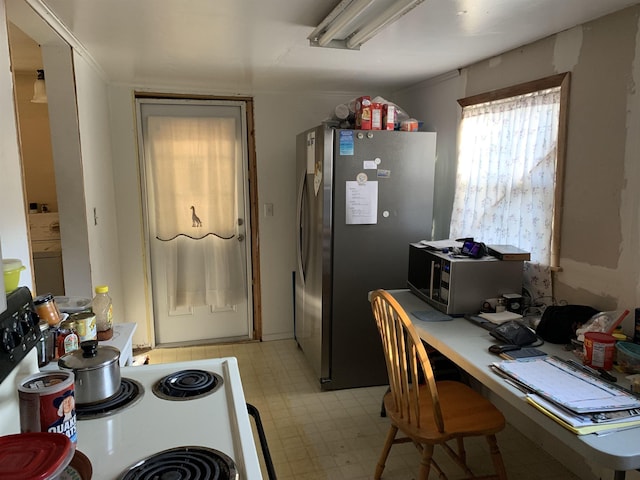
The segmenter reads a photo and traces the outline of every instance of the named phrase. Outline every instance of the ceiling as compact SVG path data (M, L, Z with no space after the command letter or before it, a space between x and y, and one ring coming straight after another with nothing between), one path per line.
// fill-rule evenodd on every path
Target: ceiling
M26 0L40 11L47 9L82 45L103 71L109 82L190 90L200 90L247 94L263 91L361 91L366 94L377 94L371 89L393 89L411 85L471 64L640 2L634 0L427 0L363 45L359 51L309 46L308 36L339 0L41 0ZM13 21L13 13L24 0L6 0L9 19ZM20 28L35 38L27 21L21 19ZM15 58L23 58L12 44Z

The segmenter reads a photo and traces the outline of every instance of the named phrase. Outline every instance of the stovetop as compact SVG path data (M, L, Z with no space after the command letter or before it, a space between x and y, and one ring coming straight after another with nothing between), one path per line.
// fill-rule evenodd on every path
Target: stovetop
M102 415L77 416L77 449L89 458L96 480L115 480L136 464L163 451L184 448L214 450L231 459L240 479L261 480L262 476L237 362L234 357L229 357L194 361L121 368L121 377L131 381L131 389L144 392L134 402L122 409ZM35 313L30 292L25 286L7 296L8 309L0 315L0 435L19 433L20 427L17 387L23 378L38 371L38 355L34 347L40 339L39 319ZM168 400L153 393L154 384L167 376L182 371L193 371L179 382L188 387L211 381L193 373L200 371L211 373L216 387L205 394L178 401Z
M236 359L230 357L165 364L125 367L121 369L121 377L132 379L141 384L145 391L142 400L110 416L78 420L78 449L88 456L95 472L100 472L96 478L115 479L129 467L164 450L188 446L199 446L218 450L232 459L236 465L240 478L253 480L262 478ZM211 371L223 379L222 385L212 394L184 401L174 401L163 399L151 393L154 383L169 374L188 369Z

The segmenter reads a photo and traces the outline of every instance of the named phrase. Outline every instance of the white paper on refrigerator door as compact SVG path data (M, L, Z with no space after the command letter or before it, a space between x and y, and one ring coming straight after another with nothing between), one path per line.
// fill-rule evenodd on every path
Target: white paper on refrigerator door
M307 174L315 174L315 131L307 133Z
M355 181L346 181L346 224L377 224L378 194L378 181L369 181L362 183Z

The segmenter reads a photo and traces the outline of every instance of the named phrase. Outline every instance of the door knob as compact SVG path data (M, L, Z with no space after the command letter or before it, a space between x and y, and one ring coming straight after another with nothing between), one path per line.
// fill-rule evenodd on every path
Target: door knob
M244 234L238 234L238 238L237 236L239 242L240 242L244 241L245 237Z

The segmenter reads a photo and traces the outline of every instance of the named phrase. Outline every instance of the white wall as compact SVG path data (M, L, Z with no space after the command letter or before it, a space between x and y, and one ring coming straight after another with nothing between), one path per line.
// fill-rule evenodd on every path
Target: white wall
M424 121L423 130L437 132L436 158L434 192L434 214L433 239L448 239L453 200L457 160L457 135L460 118L460 110L456 105L455 100L464 96L466 75L452 72L395 93L393 101L399 105L411 105L411 110L410 114L416 118Z
M28 238L28 229L22 180L20 157L18 147L18 136L14 103L13 82L10 66L9 53L4 1L0 2L0 112L2 112L2 121L0 129L0 167L2 171L0 178L0 237L2 254L3 258L19 258L27 268L21 273L20 284L33 288L30 250Z
M108 285L110 295L113 300L114 322L123 322L125 315L120 263L113 168L108 94L107 84L97 71L79 54L74 53L74 64L76 84L78 117L82 162L88 240L92 287L99 285Z
M91 296L95 285L106 283L111 286L116 320L122 317L123 304L121 290L110 143L110 134L106 83L86 59L76 54L71 59L71 50L56 39L52 44L43 45L43 59L48 75L49 110L65 111L51 124L58 199L61 207L61 226L66 267L65 281L69 294ZM0 178L0 235L4 257L20 258L28 269L22 273L21 284L33 289L29 245L29 237L16 124L4 1L0 0L0 111L2 115L2 127L0 131L0 164L2 171ZM97 209L98 223L94 225L93 207Z
M261 257L263 336L265 340L293 337L293 286L292 273L295 269L296 253L296 191L295 164L296 134L317 125L332 114L334 106L354 98L356 94L306 93L289 94L279 93L262 93L255 96L255 122L260 215L260 253ZM274 205L274 216L265 218L263 206L266 202Z
M81 146L78 131L78 120L75 79L72 50L68 45L45 45L41 49L45 69L47 73L48 109L50 117L56 120L49 122L51 144L56 183L56 191L59 209L65 290L67 295L91 298L92 293L91 284L90 248L87 230L84 172Z

